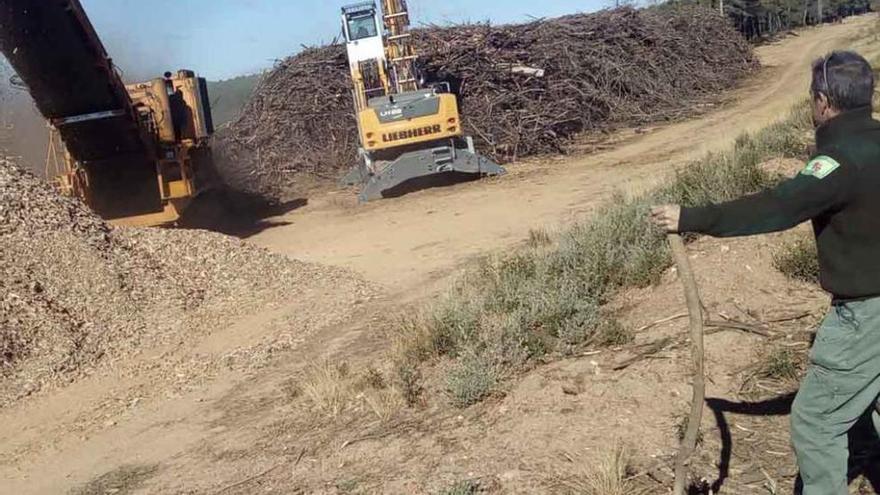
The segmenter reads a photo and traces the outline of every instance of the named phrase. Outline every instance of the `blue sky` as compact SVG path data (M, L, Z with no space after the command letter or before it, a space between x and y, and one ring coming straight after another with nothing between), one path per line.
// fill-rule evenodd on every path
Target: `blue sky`
M80 0L111 55L129 79L151 78L167 69L190 68L211 79L222 79L257 72L272 65L274 59L282 58L299 50L301 46L329 42L339 33L339 7L355 0ZM582 11L593 11L611 5L609 0L408 0L414 23L442 23L490 20L497 23L526 21L530 17L553 16Z

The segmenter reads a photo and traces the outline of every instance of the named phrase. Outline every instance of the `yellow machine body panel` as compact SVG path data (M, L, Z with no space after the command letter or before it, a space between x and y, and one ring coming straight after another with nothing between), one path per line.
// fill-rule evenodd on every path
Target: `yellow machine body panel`
M173 222L187 201L201 189L209 177L199 165L210 160L208 139L213 129L206 81L187 69L142 83L125 85L79 0L47 1L21 0L0 0L0 52L11 65L31 96L37 108L50 124L50 145L46 160L47 176L56 178L56 183L62 192L82 199L100 216L115 223L159 224Z
M195 150L207 150L213 129L209 106L205 97L204 82L190 71L183 70L173 75L144 82L129 84L125 86L140 128L151 144L152 157L137 157L121 156L113 161L113 167L129 167L144 160L154 171L152 176L145 179L155 184L153 206L120 214L111 208L99 208L102 198L115 193L123 197L126 188L147 189L124 181L107 185L100 191L95 191L92 174L97 173L73 159L55 133L50 138L50 153L47 159L47 174L57 176L56 182L64 194L78 197L97 210L112 224L130 226L156 226L175 223L194 197L199 193L201 187L196 178L196 168L208 165L194 160Z
M452 172L486 175L504 174L504 168L476 153L472 139L464 135L456 95L450 92L450 84L443 82L427 83L416 63L418 57L409 28L410 18L406 0L382 0L380 9L373 0L368 0L342 7L342 24L353 87L353 97L360 144L359 161L341 182L347 185L361 185L360 202L378 199L404 182L436 174Z
M172 224L180 219L183 212L191 201L188 197L187 200L169 201L165 203L161 212L124 217L107 221L112 225L130 227L152 227Z
M375 151L461 136L462 132L456 96L452 94L435 94L430 96L431 103L436 105L436 112L430 104L431 114L420 113L417 108L412 115L407 115L407 104L398 105L392 104L366 108L358 113L358 118L361 141L366 151Z
M126 85L126 89L135 107L140 115L141 122L148 122L159 141L173 143L175 139L175 132L171 116L170 102L165 82L161 77L150 81Z
M159 142L166 144L175 144L187 140L199 143L209 138L212 132L206 114L207 102L203 101L199 79L190 71L182 70L169 78L158 78L145 82L125 85L134 106L141 116L141 122L146 122L152 129Z

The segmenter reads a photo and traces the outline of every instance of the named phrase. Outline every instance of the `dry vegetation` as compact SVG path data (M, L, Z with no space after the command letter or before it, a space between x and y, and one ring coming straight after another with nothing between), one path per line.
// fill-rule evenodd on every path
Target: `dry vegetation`
M812 235L801 235L786 242L774 253L773 262L775 268L790 278L811 283L819 284L819 267L818 256L815 239Z
M599 460L593 464L583 467L581 474L559 481L567 493L574 495L647 495L647 491L637 487L631 478L634 473L632 465L631 452L623 445L616 443L609 449L601 454Z
M768 349L762 359L761 375L765 377L782 381L790 381L797 380L800 376L804 368L804 364L803 355L791 349L780 347Z
M404 396L397 386L389 382L381 371L371 367L366 368L362 373L352 373L346 362L321 361L308 366L299 380L291 385L291 397L302 395L311 409L323 419L333 419L345 411L352 410L366 412L381 421L387 421L404 406Z
M659 10L638 10L627 8L541 20L521 25L491 26L483 24L418 29L414 33L428 81L449 83L459 97L465 131L475 138L479 150L502 162L533 154L565 152L572 136L585 131L604 131L619 125L632 126L682 117L731 86L758 65L746 41L714 11L700 7L683 7ZM218 144L224 177L231 186L272 197L302 188L315 178L336 179L356 162L357 154L356 124L352 116L351 84L344 46L336 45L308 49L283 61L263 79L237 120L223 132ZM521 66L544 70L543 78L511 70Z
M513 253L487 259L456 283L447 297L419 317L405 321L394 336L394 358L401 387L411 397L423 390L417 379L422 362L443 362L450 401L459 406L471 405L498 390L506 377L526 369L548 354L567 355L589 346L623 345L632 337L603 307L623 288L640 287L655 283L671 262L663 236L653 229L646 220L647 205L663 200L690 205L730 199L769 185L778 180L760 166L769 158L804 156L810 127L805 108L798 108L786 119L754 135L741 136L731 151L711 154L682 168L666 186L637 197L618 196L588 221L552 237L535 233L525 247Z
M447 489L442 491L439 495L470 495L478 493L480 489L478 483L470 480L464 480L456 483Z

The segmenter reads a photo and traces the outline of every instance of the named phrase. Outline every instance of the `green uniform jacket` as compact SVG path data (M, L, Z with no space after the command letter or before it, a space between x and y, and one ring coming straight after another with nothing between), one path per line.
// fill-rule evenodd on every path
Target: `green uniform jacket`
M872 119L870 107L844 112L816 130L817 153L799 174L771 189L730 202L682 209L679 227L680 232L695 232L720 237L741 236L785 230L812 219L818 247L822 287L839 300L861 299L880 295L880 122Z

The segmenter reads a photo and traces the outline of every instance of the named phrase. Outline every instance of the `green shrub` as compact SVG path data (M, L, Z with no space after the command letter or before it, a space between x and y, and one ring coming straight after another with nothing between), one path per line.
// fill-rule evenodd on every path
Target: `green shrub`
M551 283L557 278L558 292L571 294L579 298L588 297L597 302L604 303L618 288L626 286L646 286L657 281L670 262L665 240L648 222L648 212L651 201L645 198L630 199L617 194L610 204L600 209L593 220L573 227L562 235L558 249L548 256Z
M806 153L812 129L808 105L802 104L795 107L786 119L771 125L754 134L741 135L736 141L732 150L719 153L709 153L703 158L677 171L674 180L667 186L658 191L657 197L668 202L692 206L731 200L750 192L761 190L771 185L779 179L770 175L759 166L764 162L772 158L803 157Z
M421 381L421 374L418 367L418 363L410 361L406 362L397 363L395 367L398 381L398 386L401 391L404 400L409 407L414 407L420 403L423 395L424 390Z
M497 382L496 371L482 354L467 352L457 361L447 377L447 386L453 404L459 407L466 407L479 401L488 396L493 390Z
M345 494L351 493L356 489L358 484L357 480L348 479L346 480L337 480L335 484L338 491Z
M789 349L783 348L777 348L772 350L765 356L765 360L762 369L762 375L766 377L781 380L796 380L800 372L800 362L801 356L797 353Z
M596 333L595 344L602 346L618 346L631 343L635 337L631 330L624 326L617 320L613 318L606 318L601 323Z
M505 314L501 313L494 313L487 316L481 325L483 353L491 364L499 369L513 369L521 367L534 357L544 355L548 350L548 342L541 338L541 334L535 331L523 322L523 316L518 313Z
M788 277L793 279L819 284L819 260L814 237L805 235L784 243L773 255L773 267Z
M441 495L472 495L478 493L479 489L479 483L471 480L464 480L456 483L447 489L441 492Z

